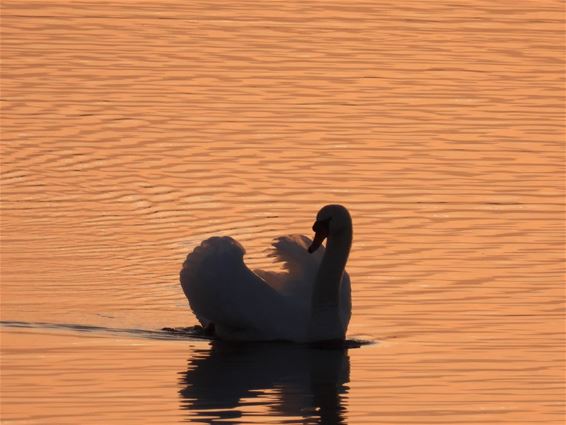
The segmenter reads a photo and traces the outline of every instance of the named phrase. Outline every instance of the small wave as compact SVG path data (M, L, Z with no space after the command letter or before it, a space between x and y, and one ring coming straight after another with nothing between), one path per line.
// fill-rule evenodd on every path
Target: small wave
M214 336L198 325L189 327L165 327L159 330L151 330L131 328L118 328L79 324L54 323L40 322L4 321L0 321L0 326L8 328L43 329L47 329L79 332L84 333L100 333L116 335L127 335L133 337L137 337L164 340L201 340L218 341ZM305 345L312 348L327 349L344 349L359 348L363 346L375 344L375 341L367 339L353 338L343 340L338 340L322 341L298 345ZM289 343L285 341L267 341L260 344L279 343Z
M196 327L191 328L165 328L162 330L151 330L131 328L117 328L78 324L35 322L7 321L0 321L0 326L10 328L45 329L71 331L86 333L101 333L117 335L127 335L133 337L137 337L164 340L184 340L207 339ZM176 329L176 331L170 331Z

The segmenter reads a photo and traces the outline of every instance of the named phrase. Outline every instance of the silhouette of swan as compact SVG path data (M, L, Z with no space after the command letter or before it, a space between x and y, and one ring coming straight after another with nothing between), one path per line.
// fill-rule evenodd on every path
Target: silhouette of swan
M346 208L340 205L327 205L318 212L313 228L315 234L313 242L305 236L295 235L280 237L274 241L272 256L285 264L286 272L252 271L243 262L244 248L231 237L213 237L204 241L187 256L180 274L181 285L192 310L204 328L212 330L218 338L227 340L256 341L278 340L300 342L344 340L351 313L350 280L345 268L352 241L352 220ZM327 249L320 246L327 237Z
M187 370L181 374L180 385L181 407L191 412L191 420L213 423L221 419L223 423L246 423L246 406L266 405L265 415L273 415L303 417L306 423L345 424L344 398L348 391L349 373L349 358L346 349L319 349L304 345L279 343L231 343L213 340L211 349L197 351L189 361Z

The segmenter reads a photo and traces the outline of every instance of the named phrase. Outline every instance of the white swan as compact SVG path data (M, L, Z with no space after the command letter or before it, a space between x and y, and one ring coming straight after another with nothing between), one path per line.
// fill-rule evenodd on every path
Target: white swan
M257 341L280 340L299 342L344 340L351 313L350 279L345 269L352 241L352 223L350 215L345 207L338 205L327 205L318 212L313 228L315 232L314 241L302 235L283 236L273 242L274 250L272 256L285 263L285 272L252 271L244 264L243 257L245 250L237 241L229 237L213 237L204 241L187 256L180 274L181 285L192 310L204 328L213 329L216 336L225 340ZM320 246L326 237L328 241L326 250Z

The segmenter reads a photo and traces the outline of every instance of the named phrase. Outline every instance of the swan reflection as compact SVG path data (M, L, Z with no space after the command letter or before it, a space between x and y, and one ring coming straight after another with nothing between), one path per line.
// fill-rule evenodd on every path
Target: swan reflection
M181 407L190 411L191 420L205 423L221 419L223 423L253 422L247 414L255 416L259 414L285 416L288 423L292 416L304 423L344 423L345 408L343 404L348 390L346 384L349 380L349 359L346 348L317 348L292 344L246 343L238 344L213 341L210 349L196 351L188 363L188 368L181 376Z

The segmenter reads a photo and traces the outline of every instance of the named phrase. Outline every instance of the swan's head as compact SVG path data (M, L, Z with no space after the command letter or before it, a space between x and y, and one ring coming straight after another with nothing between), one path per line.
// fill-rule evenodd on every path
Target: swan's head
M348 229L351 231L352 224L350 215L347 209L341 205L331 204L332 205L327 205L320 209L317 215L316 220L312 228L315 233L314 239L311 245L308 249L309 254L315 252L326 238L338 235Z

